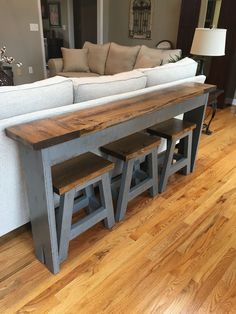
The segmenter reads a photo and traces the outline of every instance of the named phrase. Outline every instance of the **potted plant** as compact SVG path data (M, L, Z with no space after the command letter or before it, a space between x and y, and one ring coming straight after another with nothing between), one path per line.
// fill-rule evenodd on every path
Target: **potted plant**
M9 65L10 65L14 63L18 66L16 67L21 67L22 65L22 63L20 62L16 62L14 58L12 57L8 57L6 54L6 48L4 45L0 50L0 86L4 86L13 85L13 77L11 67L9 67ZM8 66L6 66L7 64Z

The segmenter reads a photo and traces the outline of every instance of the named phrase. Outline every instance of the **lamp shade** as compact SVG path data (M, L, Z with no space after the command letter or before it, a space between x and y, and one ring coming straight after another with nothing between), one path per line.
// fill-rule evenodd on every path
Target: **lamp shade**
M205 56L221 56L225 55L226 30L227 29L223 29L211 28L213 29L205 28L197 28L196 27L191 49L191 54Z

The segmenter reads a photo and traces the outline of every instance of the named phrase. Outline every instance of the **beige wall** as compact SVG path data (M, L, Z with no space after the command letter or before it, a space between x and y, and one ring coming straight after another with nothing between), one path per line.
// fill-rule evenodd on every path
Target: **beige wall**
M19 84L36 81L44 78L43 63L40 32L31 32L29 24L34 23L39 24L38 4L38 0L1 0L0 13L0 46L6 45L8 54L24 64L21 70L21 75L17 75L17 71L14 70L14 76L15 84ZM28 69L29 65L33 67L34 74L29 74Z
M125 45L131 45L144 44L150 47L154 47L160 41L166 39L172 41L174 45L176 44L181 4L181 0L154 0L154 7L152 29L152 39L148 40L132 39L128 37L129 15L129 0L110 0L109 5L109 41L113 41Z

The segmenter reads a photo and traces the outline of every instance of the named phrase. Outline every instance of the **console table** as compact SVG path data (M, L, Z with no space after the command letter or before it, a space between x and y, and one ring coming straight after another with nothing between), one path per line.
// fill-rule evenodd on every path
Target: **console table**
M52 165L86 152L96 150L101 146L149 127L155 124L184 113L184 119L194 122L197 126L193 133L191 167L192 172L194 168L200 135L209 92L216 88L212 85L193 83L187 83L154 92L78 111L35 121L6 128L6 135L20 143L20 153L26 178L34 244L37 258L48 267L51 272L57 273L59 269L58 246L55 219L55 213L51 173Z

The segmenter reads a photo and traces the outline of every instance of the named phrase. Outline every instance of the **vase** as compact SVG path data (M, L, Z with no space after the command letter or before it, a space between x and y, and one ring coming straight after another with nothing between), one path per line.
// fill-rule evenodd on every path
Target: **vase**
M0 86L12 86L13 84L13 75L12 68L10 67L0 67Z

